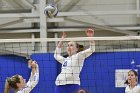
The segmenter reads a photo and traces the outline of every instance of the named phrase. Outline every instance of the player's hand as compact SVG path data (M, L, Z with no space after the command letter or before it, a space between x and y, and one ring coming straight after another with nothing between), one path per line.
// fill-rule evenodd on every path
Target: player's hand
M28 61L28 66L32 68L36 68L37 64L37 62L31 59Z
M86 30L86 34L89 38L90 37L94 36L94 29L90 28L89 28Z
M36 68L37 64L37 62L36 61L32 61L31 63L31 67L34 68Z
M64 32L62 32L62 36L60 37L65 38L66 38L66 33Z

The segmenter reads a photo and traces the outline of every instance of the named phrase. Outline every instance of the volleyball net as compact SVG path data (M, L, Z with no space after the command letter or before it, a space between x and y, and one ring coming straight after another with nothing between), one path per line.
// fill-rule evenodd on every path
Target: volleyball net
M64 43L62 49L62 54L65 58L67 55L66 51L67 43L67 42L71 41L75 41L79 44L85 47L83 48L85 49L89 47L89 40L95 40L96 44L95 47L95 52L85 60L83 68L80 74L81 83L80 87L90 91L90 93L124 93L124 87L126 86L124 83L127 78L127 73L131 68L132 70L132 61L134 62L133 66L138 72L139 74L140 68L140 57L139 59L140 51L140 37L138 36L119 36L117 37L82 37L66 38L63 40L60 38L47 38L25 39L1 39L0 42L0 84L0 90L2 91L4 90L4 86L5 80L6 78L16 74L20 74L21 75L28 80L29 79L30 71L26 63L26 59L28 58L32 58L32 59L37 61L39 65L40 73L40 79L38 84L33 90L31 93L54 93L55 82L56 76L60 73L61 69L61 64L58 63L54 58L54 52L57 45L59 41L63 41Z

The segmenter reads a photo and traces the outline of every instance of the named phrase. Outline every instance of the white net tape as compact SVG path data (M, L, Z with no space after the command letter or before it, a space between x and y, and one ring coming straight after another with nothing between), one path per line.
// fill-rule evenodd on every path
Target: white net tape
M97 40L102 40L100 41L107 40L139 40L140 38L140 36L117 36L115 37L78 37L70 38L66 38L62 41L82 41ZM36 38L34 39L0 39L0 42L6 42L4 43L9 42L36 42L51 41L60 41L63 39L59 38Z

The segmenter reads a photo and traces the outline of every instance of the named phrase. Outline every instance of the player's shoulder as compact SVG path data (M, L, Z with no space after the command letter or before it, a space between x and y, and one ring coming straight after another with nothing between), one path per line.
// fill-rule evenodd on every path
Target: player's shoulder
M140 86L140 84L136 85L139 86Z
M139 84L137 86L140 90L140 84Z
M130 88L128 84L125 89L129 89Z
M17 92L15 93L27 93L25 91L27 87L28 89L28 86L27 86L21 89Z

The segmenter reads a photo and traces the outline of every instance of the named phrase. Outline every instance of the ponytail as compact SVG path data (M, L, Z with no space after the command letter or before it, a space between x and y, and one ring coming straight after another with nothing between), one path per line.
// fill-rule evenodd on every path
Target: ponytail
M84 50L84 46L77 43L76 42L76 46L78 50L77 49L77 53L83 51Z
M18 75L19 74L15 75L6 79L5 86L4 93L9 93L10 92L10 88L14 89L15 90L19 89L18 88L17 83L20 83L20 79Z
M4 93L9 93L10 89L10 87L8 81L6 80L5 84Z

